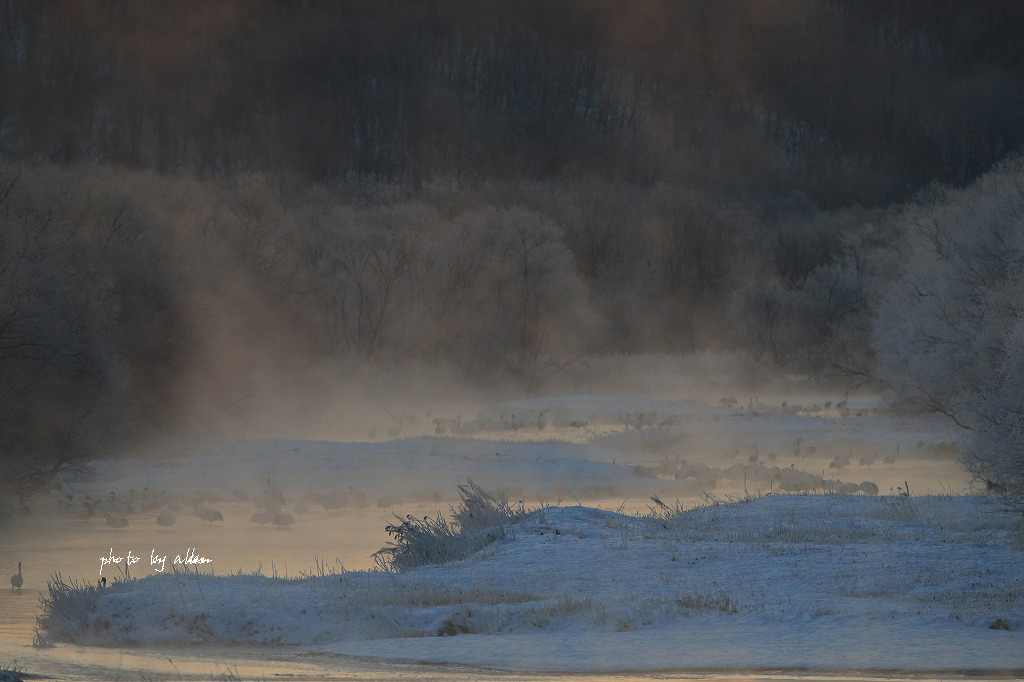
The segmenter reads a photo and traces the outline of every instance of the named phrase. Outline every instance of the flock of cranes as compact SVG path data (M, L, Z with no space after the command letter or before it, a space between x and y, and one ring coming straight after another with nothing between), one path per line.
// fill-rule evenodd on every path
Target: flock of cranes
M199 491L184 499L145 488L140 492L130 490L123 495L112 492L105 496L97 497L88 495L78 498L68 493L61 498L61 506L65 512L79 519L105 517L105 524L116 531L130 527L129 514L136 520L139 515L156 512L155 524L165 530L175 526L181 514L191 507L193 516L199 519L202 525L224 524L224 513L212 507L222 500L217 494L206 491ZM249 518L251 523L285 529L295 524L295 516L282 510L287 501L278 486L268 477L266 487L259 495L251 496L239 487L231 492L235 503L253 502L258 510ZM361 510L367 506L367 495L350 485L347 490L325 495L309 495L310 500L320 503L325 511L334 511L349 505ZM17 573L10 577L11 590L21 590L24 583L21 561ZM308 504L297 503L292 509L299 515L309 512Z
M199 519L202 525L222 525L225 520L224 513L214 507L223 501L219 494L202 490L185 496L171 495L163 491L152 491L148 487L139 492L130 489L127 494L110 493L105 496L96 497L89 495L80 498L67 493L59 502L64 511L78 519L104 518L107 526L116 530L130 527L129 516L135 523L139 515L155 513L155 524L163 529L172 529L184 515ZM333 512L345 507L361 510L369 506L366 493L350 485L345 489L325 494L309 493L304 500L293 505L290 513L284 509L287 501L281 490L272 478L268 478L264 490L253 496L241 488L232 489L230 501L241 504L252 503L256 509L248 519L253 524L284 529L294 525L297 516L309 513L310 505L317 504L327 512ZM391 506L385 505L378 499L378 506Z
M214 507L223 500L217 493L198 491L189 496L178 496L144 488L140 491L130 490L126 494L110 493L106 496L65 497L61 503L67 513L82 519L101 517L110 528L119 530L130 526L129 517L137 523L140 516L152 514L158 528L169 529L175 527L184 515L196 518L205 526L225 523L224 513ZM269 477L262 491L252 496L242 488L232 489L229 501L239 504L252 503L255 508L248 520L251 524L287 529L296 523L296 515L306 514L316 504L329 513L348 507L362 510L368 506L367 494L353 487L324 494L310 494L286 511L286 500L280 488ZM532 428L541 431L547 428L580 429L599 417L567 413L552 409L484 416L464 422L461 413L454 419L432 418L436 435L468 435L490 431L515 431ZM772 475L779 489L797 491L821 487L826 482L819 476L800 471L795 466L775 462L785 450L766 453L755 447L743 468L745 474L762 467ZM875 466L879 461L893 468L901 455L898 444L893 452L848 453L835 455L828 464L829 470L842 471L856 463L862 469ZM777 408L766 405L755 396L747 402L747 409L785 414L833 412L846 416L849 409L848 397L807 408L782 402ZM719 477L732 473L738 464L725 471L698 464L688 465L678 458L672 471L657 471L658 475L673 474L676 479L691 479L713 487ZM661 414L640 412L620 416L622 427L628 431L677 423ZM417 427L424 423L408 412L396 415L389 413L392 423L386 432L389 438L399 437L404 426ZM816 448L797 438L791 453L796 460L821 457ZM877 484L867 482L844 484L838 492L878 494ZM23 583L22 566L19 562L17 574L11 576L11 589L21 589ZM733 396L719 400L720 406L733 409L741 406Z

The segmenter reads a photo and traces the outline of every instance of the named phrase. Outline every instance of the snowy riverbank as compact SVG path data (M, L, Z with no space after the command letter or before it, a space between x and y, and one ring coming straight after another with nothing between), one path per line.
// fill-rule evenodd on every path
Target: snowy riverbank
M464 561L394 573L355 571L288 580L249 575L225 576L177 572L114 585L62 591L44 621L51 639L98 645L195 643L283 645L313 652L538 670L744 669L883 670L1024 670L1024 542L1020 517L997 510L986 500L971 496L878 497L827 495L774 495L750 501L695 509L661 518L629 516L585 507L548 507L523 517L498 539Z

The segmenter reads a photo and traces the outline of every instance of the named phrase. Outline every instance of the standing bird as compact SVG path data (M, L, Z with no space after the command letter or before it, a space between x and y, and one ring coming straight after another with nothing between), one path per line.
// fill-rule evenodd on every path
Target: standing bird
M274 501L278 504L283 506L286 501L281 492L272 482L271 478L268 476L267 482L267 486L264 492L265 497Z
M22 564L23 563L19 562L18 567L18 574L12 575L10 580L12 586L12 590L16 588L20 591L22 587L23 583L22 568Z
M124 517L114 513L109 513L106 519L106 524L115 529L123 528L129 526L128 520Z
M273 522L274 514L268 511L260 511L253 514L250 519L251 522L263 525Z
M276 526L282 528L288 527L294 523L294 518L291 514L283 513L278 513L273 515L272 523Z
M203 506L198 508L196 511L196 515L205 523L209 523L211 524L217 521L223 522L224 518L222 512L212 509L213 508Z

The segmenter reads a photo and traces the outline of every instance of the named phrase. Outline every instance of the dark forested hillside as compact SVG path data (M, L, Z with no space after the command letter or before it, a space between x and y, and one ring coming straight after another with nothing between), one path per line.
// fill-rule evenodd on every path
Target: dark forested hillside
M880 204L934 179L963 185L1021 142L1024 132L1024 54L1018 35L1024 16L1021 3L902 0L722 0L714 2L595 0L471 0L343 2L240 0L162 2L114 0L4 0L0 5L0 143L9 152L61 162L88 160L208 177L251 171L289 173L315 181L363 176L417 186L436 177L553 179L585 172L630 181L679 180L735 194L802 190L821 205Z

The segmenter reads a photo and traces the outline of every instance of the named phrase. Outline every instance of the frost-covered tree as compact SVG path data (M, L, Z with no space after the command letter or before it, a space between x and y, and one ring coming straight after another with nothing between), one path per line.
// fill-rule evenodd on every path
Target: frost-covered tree
M871 360L869 350L870 323L880 294L880 283L885 281L892 269L892 228L878 222L878 212L859 209L847 209L840 211L816 213L764 231L775 237L763 237L763 243L775 245L775 250L761 267L735 290L731 303L731 313L752 356L759 361L775 367L796 366L842 378L863 381L870 373Z
M965 429L967 452L963 464L988 490L1024 504L1024 324L1024 161L1020 156L1004 163L970 187L960 190L936 189L905 210L898 219L903 229L902 258L903 268L880 304L874 335L879 361L878 371L898 396L944 413Z
M984 482L987 491L1003 498L1024 512L1024 351L1024 318L1017 309L1016 317L996 351L997 358L993 371L993 379L967 395L964 406L969 415L969 422L974 425L976 435L965 457L965 466L978 480Z

